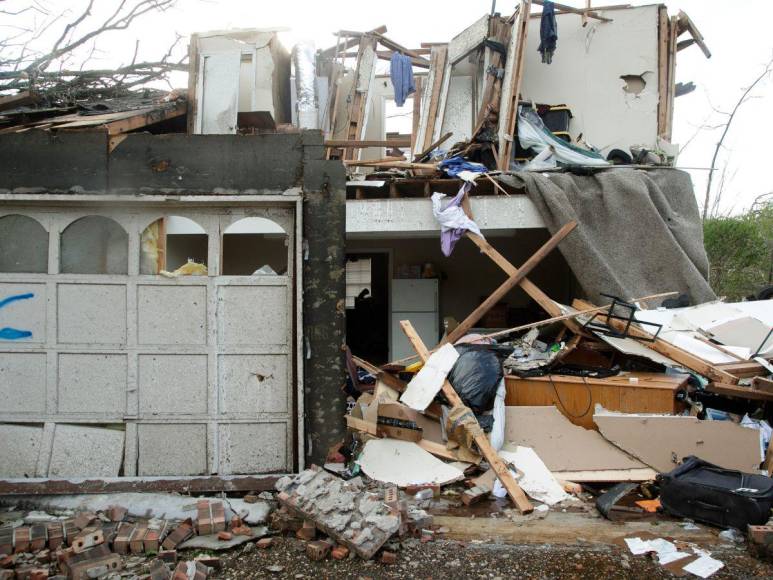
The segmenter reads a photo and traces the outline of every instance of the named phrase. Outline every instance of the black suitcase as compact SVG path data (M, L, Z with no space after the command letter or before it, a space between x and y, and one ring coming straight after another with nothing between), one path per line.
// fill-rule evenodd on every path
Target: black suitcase
M770 517L773 506L773 479L762 475L744 473L719 467L693 456L686 457L682 464L670 472L657 476L660 483L660 501L665 511L674 516L687 518L724 528L735 528L745 532L748 524L759 525L765 524Z

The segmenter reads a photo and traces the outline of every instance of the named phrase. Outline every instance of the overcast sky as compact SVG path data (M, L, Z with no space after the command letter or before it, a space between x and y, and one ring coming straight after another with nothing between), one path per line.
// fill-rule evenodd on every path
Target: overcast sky
M130 61L137 38L141 41L139 58L155 59L165 51L177 33L184 35L197 31L230 28L265 28L286 27L281 40L289 47L299 40L312 40L320 49L335 43L334 32L340 29L365 30L383 24L388 27L388 36L403 45L413 47L422 42L447 41L491 8L491 0L438 0L375 2L364 0L178 0L177 6L164 14L146 16L127 31L115 32L100 40L98 47L102 50L93 66L113 66ZM685 146L678 160L678 166L689 168L701 205L705 191L707 171L700 169L709 167L714 148L722 129L698 129L704 125L718 125L726 119L716 110L730 110L745 89L773 56L773 0L665 0L671 14L685 10L701 31L713 55L707 60L696 46L681 51L678 58L677 81L696 83L695 92L676 99L673 141ZM770 169L773 133L773 80L765 79L754 92L754 98L741 108L732 125L718 163L720 171L727 165L722 211L735 213L749 207L757 197L773 191L773 173ZM36 0L56 13L69 9L75 15L87 0ZM94 18L98 18L118 0L97 0ZM5 0L0 3L0 8L11 10L28 5L30 0ZM497 11L510 14L515 3L511 1L497 0ZM585 3L580 0L564 0L579 7ZM0 24L11 22L8 17L0 15ZM634 0L631 4L637 5L653 3ZM560 31L556 58L560 57ZM594 0L593 4L614 3Z

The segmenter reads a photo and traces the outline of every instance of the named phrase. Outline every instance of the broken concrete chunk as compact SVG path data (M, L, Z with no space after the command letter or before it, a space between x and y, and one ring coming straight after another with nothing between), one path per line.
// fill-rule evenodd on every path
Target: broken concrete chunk
M370 559L400 527L400 517L393 515L377 494L357 490L358 485L350 486L335 476L319 468L313 468L298 475L293 483L282 485L283 489L278 498L280 503L290 511L305 519L313 521L314 525L364 559ZM310 501L304 493L316 496L316 490L324 486L328 491L328 496L321 502Z

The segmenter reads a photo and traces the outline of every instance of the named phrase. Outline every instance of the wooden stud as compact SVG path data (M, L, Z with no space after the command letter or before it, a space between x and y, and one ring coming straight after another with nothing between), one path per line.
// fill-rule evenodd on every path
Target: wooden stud
M523 280L529 272L547 256L564 239L572 232L577 225L577 221L571 221L565 225L557 232L512 275L489 296L445 338L444 342L454 343L463 336L494 306L511 290Z
M514 503L521 513L526 514L533 512L533 507L525 494L513 477L508 467L493 448L487 436L480 428L474 440L480 452L497 474L500 481ZM418 334L409 321L400 321L404 333L421 359L426 362L429 356L429 352ZM453 407L463 406L463 402L448 380L445 380L441 390Z

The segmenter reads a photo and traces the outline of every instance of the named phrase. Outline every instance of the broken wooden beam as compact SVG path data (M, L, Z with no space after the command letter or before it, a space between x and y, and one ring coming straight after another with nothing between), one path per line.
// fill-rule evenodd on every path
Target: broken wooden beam
M488 297L443 340L452 344L467 333L478 321L512 289L524 280L528 273L552 251L564 239L577 227L577 221L571 221L565 225L555 234L512 275Z
M601 16L601 15L594 11L589 11L584 9L580 9L567 5L553 2L555 9L568 13L571 13L592 18L604 22L612 22L613 20L609 18ZM534 4L544 6L545 2L544 0L532 0Z
M387 32L387 27L382 25L366 33L347 31L339 31L338 35L343 38L348 38L340 46L338 45L319 51L318 55L322 58L328 58L335 57L340 51L344 51L359 44L360 37L366 34L382 34Z
M525 494L513 477L509 468L499 456L482 429L478 429L474 441L480 452L496 473L503 486L514 503L521 513L525 514L533 512L533 507ZM409 321L405 320L400 322L401 327L406 336L421 359L426 362L429 357L429 352L422 340ZM464 406L463 402L449 381L445 379L441 390L453 407Z
M381 147L398 147L396 148L410 147L410 139L375 140L324 140L324 147L345 148L358 148Z

